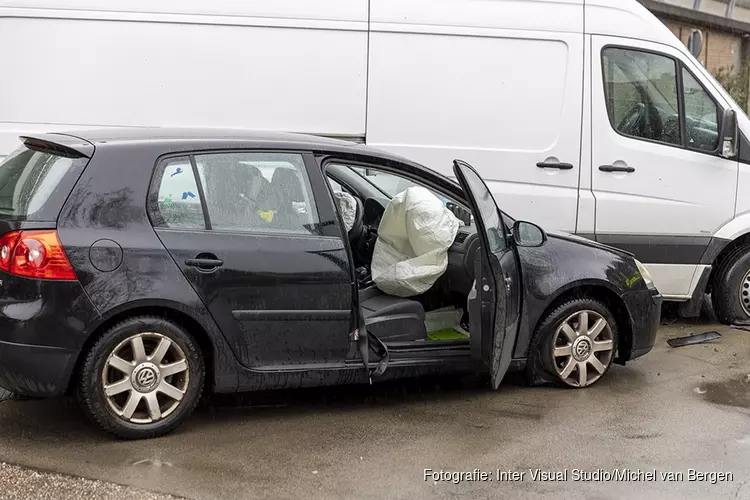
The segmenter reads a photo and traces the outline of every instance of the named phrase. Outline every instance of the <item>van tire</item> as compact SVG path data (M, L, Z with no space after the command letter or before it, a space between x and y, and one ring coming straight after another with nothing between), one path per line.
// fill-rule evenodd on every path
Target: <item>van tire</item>
M608 371L616 354L618 338L617 333L617 323L614 316L604 304L594 299L584 297L568 300L550 310L539 323L530 342L525 372L527 383L532 386L547 385L553 385L580 388L562 379L552 354L556 340L556 333L563 323L583 311L589 311L597 314L606 321L612 343L612 347L609 359L604 365L604 371L591 382L582 387L589 387L599 381Z
M750 316L743 306L741 300L741 294L746 294L747 307L750 311L750 282L746 282L746 277L750 271L750 246L741 246L728 255L722 262L716 270L712 285L712 304L718 320L725 324L732 324L750 321Z
M127 319L106 330L88 351L79 371L75 396L84 413L96 424L106 431L122 439L140 439L156 437L167 434L183 423L196 407L200 399L205 379L205 365L202 353L197 343L189 334L179 326L161 317L141 316ZM132 414L130 419L116 413L117 404L112 396L105 395L106 377L112 377L111 383L119 383L120 379L132 381L129 389L119 396L123 399L132 395L139 398L138 413ZM110 368L109 359L116 355L130 362L128 350L134 337L140 337L148 362L137 362L133 347L129 349L133 354L131 377ZM155 405L165 404L164 416L149 422L150 403L142 392L147 390L159 396ZM153 378L153 372L142 378L150 381L146 388L141 387L136 391L136 380L140 380L139 365L149 371L148 363L160 373ZM183 393L180 400L174 399L161 392L161 380L173 386L163 388L172 390L176 387ZM166 338L169 351L157 359L156 348ZM179 373L166 375L169 364L175 365L183 363ZM133 420L136 415L143 416L140 422ZM126 401L120 409L125 410Z

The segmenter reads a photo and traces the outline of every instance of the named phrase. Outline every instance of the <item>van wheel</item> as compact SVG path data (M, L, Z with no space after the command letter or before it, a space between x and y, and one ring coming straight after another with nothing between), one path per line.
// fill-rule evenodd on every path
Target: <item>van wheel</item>
M182 328L162 318L145 316L127 319L106 331L90 349L79 373L77 398L84 411L91 419L108 432L125 439L138 439L156 437L172 431L191 414L198 402L203 388L205 373L204 361L196 342Z
M719 321L726 324L731 324L740 321L748 321L750 317L750 247L744 246L732 252L720 265L717 269L712 286L712 301L715 313Z
M608 371L614 358L617 342L617 325L613 315L603 303L586 297L567 301L548 313L540 323L531 341L526 369L527 380L531 385L552 384L578 388L589 387L598 381Z

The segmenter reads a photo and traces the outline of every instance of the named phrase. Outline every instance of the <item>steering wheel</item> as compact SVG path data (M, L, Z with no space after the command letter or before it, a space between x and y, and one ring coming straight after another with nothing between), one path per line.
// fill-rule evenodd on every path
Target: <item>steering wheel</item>
M362 202L358 197L354 196L356 203L356 213L352 227L348 232L349 241L353 248L355 248L355 244L362 235L364 226L363 219L364 221L364 207Z
M629 135L636 135L648 139L661 140L663 132L663 121L658 108L652 105L647 105L641 102L632 107L618 125L618 130Z
M632 107L618 125L618 130L625 133L631 134L635 134L642 128L642 124L645 120L646 116L646 107L644 103L639 103Z

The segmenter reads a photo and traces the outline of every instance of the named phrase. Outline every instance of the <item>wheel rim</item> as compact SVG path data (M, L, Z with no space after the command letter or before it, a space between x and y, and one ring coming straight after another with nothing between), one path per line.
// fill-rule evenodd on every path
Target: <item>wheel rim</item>
M614 350L614 339L611 327L601 314L590 310L584 310L572 314L559 325L554 336L552 356L557 373L561 380L572 387L585 387L594 383L605 373L611 362Z
M740 285L739 290L739 300L742 307L745 313L750 317L750 270L745 275Z
M112 411L123 420L136 424L152 423L166 418L178 408L184 397L189 385L189 368L187 359L181 347L162 334L151 332L134 335L123 341L114 348L108 357L102 372L102 389Z

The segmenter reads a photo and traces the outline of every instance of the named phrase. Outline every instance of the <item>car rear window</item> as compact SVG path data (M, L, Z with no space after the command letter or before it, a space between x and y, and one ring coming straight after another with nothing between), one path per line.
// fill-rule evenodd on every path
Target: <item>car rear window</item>
M71 157L42 149L32 149L25 145L15 150L0 163L0 217L39 221L53 221L57 219L62 206L87 162L89 158L81 157Z

